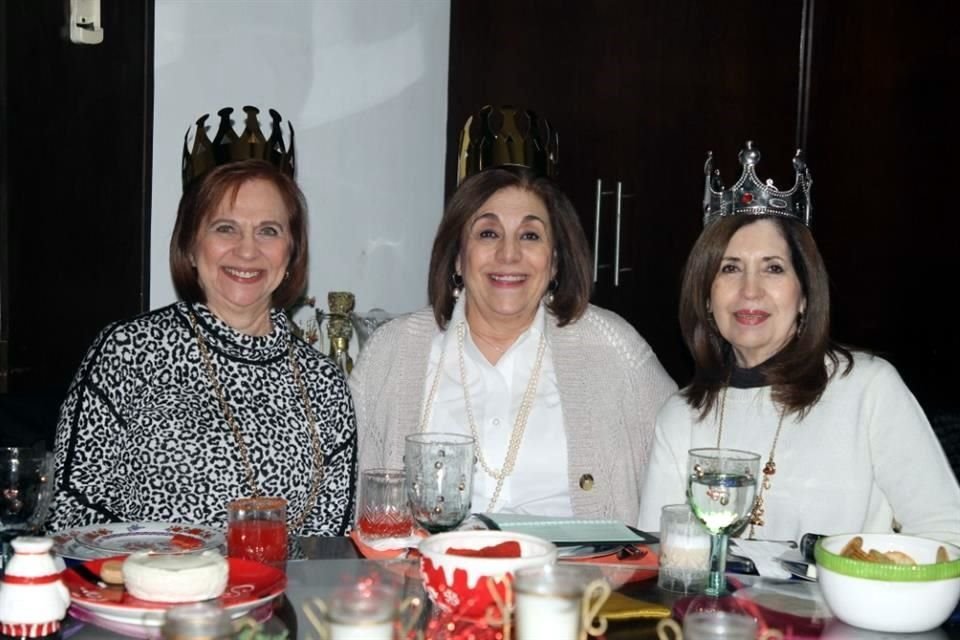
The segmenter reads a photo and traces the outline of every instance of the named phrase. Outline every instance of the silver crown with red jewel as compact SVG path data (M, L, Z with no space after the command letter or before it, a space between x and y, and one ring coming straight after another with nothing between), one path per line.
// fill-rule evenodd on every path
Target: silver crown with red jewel
M714 169L712 152L709 152L704 166L705 186L703 205L703 223L705 227L711 222L722 217L738 215L774 215L796 219L809 227L812 219L812 206L810 194L812 177L803 157L802 151L798 149L792 161L796 176L794 187L784 191L778 190L770 179L762 183L755 172L761 156L759 150L753 147L753 141L746 141L746 148L740 151L738 158L743 168L740 178L729 189L725 189L720 179L719 171Z

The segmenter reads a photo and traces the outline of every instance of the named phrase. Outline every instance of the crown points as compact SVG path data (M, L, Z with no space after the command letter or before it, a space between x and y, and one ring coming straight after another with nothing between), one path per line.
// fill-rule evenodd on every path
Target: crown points
M218 130L211 143L207 133L207 121L210 115L204 114L196 120L196 128L192 150L188 152L189 129L185 136L183 154L182 177L184 188L194 179L219 165L250 159L259 159L267 161L292 178L295 173L294 135L293 127L288 122L289 144L285 146L281 127L282 117L274 109L268 109L273 123L269 140L265 138L260 126L259 117L260 110L254 106L247 105L241 110L245 113L243 134L237 136L231 116L235 110L231 107L225 107L216 112L220 117Z
M760 157L760 151L753 148L753 141L747 141L745 149L741 150L738 157L741 165L749 165L754 166L759 163Z
M559 159L557 133L545 119L541 118L533 111L507 105L497 107L487 105L468 118L460 134L458 170L457 180L458 184L466 178L487 168L500 165L520 165L528 167L538 174L557 178Z
M703 221L705 225L720 217L736 215L773 215L794 218L809 226L812 214L810 195L812 180L801 150L798 149L793 159L793 165L796 175L795 183L792 188L782 191L776 188L772 179L761 182L756 175L756 167L761 157L759 150L755 148L752 141L748 141L737 157L743 169L741 175L731 188L725 189L720 179L719 172L713 169L712 151L708 153L705 165L705 187L703 205Z
M797 149L794 157L792 163L796 172L801 173L806 171L806 164L803 153L802 149Z

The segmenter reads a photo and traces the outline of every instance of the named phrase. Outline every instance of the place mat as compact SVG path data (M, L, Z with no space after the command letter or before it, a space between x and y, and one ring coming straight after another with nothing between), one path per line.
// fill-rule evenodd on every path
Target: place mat
M486 513L473 515L492 529L531 535L550 541L559 546L605 543L632 544L654 543L658 541L656 537L633 528L618 520L606 519L589 519L561 518L521 514Z
M620 558L616 552L604 556L584 558L561 558L559 562L577 564L585 564L599 567L610 584L612 588L617 589L625 584L647 580L656 577L659 572L659 559L657 554L645 545L636 545L641 552L632 557Z
M670 608L661 604L647 602L630 597L614 591L600 610L600 616L604 617L611 621L618 621L665 618L670 616Z

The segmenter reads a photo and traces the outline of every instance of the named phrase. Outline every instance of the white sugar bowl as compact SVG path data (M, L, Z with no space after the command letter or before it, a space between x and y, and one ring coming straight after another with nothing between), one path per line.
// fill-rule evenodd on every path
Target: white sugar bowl
M11 543L14 552L6 567L0 586L0 634L24 638L41 638L57 632L70 604L69 590L63 583L61 574L50 551L54 542L49 537L16 537Z

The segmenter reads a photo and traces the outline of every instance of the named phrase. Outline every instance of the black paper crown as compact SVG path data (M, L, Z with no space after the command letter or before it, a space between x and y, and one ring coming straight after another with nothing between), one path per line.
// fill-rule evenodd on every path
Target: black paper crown
M460 135L457 181L458 185L466 178L487 168L500 165L520 165L528 167L538 174L556 179L559 171L558 135L546 120L530 110L506 105L499 107L487 105L468 118Z
M190 131L185 134L182 165L182 178L184 189L193 180L217 166L247 159L260 159L269 162L293 179L295 172L294 129L288 120L289 136L289 145L284 144L281 123L283 119L277 111L268 109L272 120L271 138L266 139L261 131L258 115L260 110L252 106L243 106L246 115L244 131L239 137L234 130L231 115L235 109L227 106L217 112L221 119L218 131L211 142L206 133L206 122L210 114L205 114L197 120L192 151L188 151L187 142Z
M797 219L809 227L812 219L812 204L810 196L812 179L801 150L797 150L793 162L796 177L793 187L784 191L778 190L770 178L764 183L757 178L756 167L761 157L759 150L754 148L752 141L746 141L746 148L740 151L738 158L743 169L738 181L728 189L724 188L717 170L713 169L712 152L708 152L708 156L704 166L705 186L703 201L703 226L720 217L739 215L775 215Z

